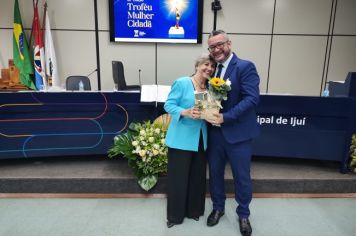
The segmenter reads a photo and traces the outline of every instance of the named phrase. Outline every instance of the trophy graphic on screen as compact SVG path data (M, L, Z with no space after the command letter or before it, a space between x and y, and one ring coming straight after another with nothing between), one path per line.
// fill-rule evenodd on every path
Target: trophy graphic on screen
M180 14L177 8L176 9L176 21L175 28L178 29L179 29L179 26Z
M170 28L168 33L169 35L169 37L176 38L183 38L184 36L184 30L183 26L180 25L180 20L183 12L187 5L186 0L166 0L166 2L170 9L170 12L174 14L175 16L175 25L171 27Z

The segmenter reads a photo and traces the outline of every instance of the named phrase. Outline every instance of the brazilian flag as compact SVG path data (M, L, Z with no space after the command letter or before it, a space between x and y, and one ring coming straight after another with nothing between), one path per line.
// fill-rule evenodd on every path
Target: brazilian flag
M21 83L30 88L35 90L36 88L34 84L32 79L33 75L33 66L29 55L28 44L23 29L21 17L18 4L18 0L15 0L14 12L13 35L13 52L14 62L15 66L19 69Z

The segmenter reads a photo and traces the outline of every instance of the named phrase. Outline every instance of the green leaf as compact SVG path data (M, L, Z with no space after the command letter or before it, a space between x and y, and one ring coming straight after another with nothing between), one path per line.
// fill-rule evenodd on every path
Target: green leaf
M152 176L147 176L140 179L138 181L139 186L146 191L148 191L153 188L156 184L158 180L158 177L155 175L150 175Z
M352 172L356 172L356 148L355 150L356 144L356 134L353 134L352 136L350 148L350 160L349 165L350 169Z
M116 136L113 147L108 150L108 155L110 158L115 157L119 155L128 156L132 155L132 149L133 151L132 142L132 135L129 133L124 133L126 134L121 134Z

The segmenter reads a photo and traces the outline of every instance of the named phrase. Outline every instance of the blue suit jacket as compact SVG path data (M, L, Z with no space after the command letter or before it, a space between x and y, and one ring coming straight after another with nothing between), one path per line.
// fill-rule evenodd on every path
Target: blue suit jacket
M169 147L183 150L194 151L198 151L200 133L202 130L205 151L207 147L207 126L205 120L195 120L188 117L184 117L179 114L184 110L193 107L195 102L194 87L190 77L183 77L176 80L172 85L171 90L165 103L164 108L172 117L167 133L165 140L166 145Z
M223 108L221 112L224 118L224 122L221 126L222 132L227 142L234 143L245 141L254 138L259 134L259 127L257 123L257 119L255 109L259 101L259 77L255 67L252 62L240 59L233 53L233 57L228 66L223 79L229 79L231 82L231 91L228 92L228 97L227 101L223 101L222 104Z

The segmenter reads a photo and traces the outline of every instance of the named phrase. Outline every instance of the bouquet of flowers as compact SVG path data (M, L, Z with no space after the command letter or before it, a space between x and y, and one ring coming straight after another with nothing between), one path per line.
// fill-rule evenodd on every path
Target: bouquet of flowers
M200 109L201 113L201 118L203 119L207 119L212 118L212 113L217 112L222 108L221 103L222 100L227 100L227 94L231 89L231 82L228 78L226 81L224 79L216 77L212 77L214 78L209 79L209 88L208 93L203 94L199 93L195 95L195 105Z
M114 137L114 145L109 149L108 154L110 158L118 156L124 157L128 160L128 164L133 170L136 177L137 177L139 186L143 189L147 191L154 187L158 180L158 175L167 172L167 162L168 164L167 154L168 150L165 144L165 138L167 130L167 125L163 124L160 122L153 122L147 121L140 123L131 123L127 132Z
M227 94L231 89L231 82L228 78L226 81L224 79L216 77L214 77L209 80L209 94L212 98L214 100L219 102L220 104L220 108L222 108L221 105L221 101L223 100L227 100Z

